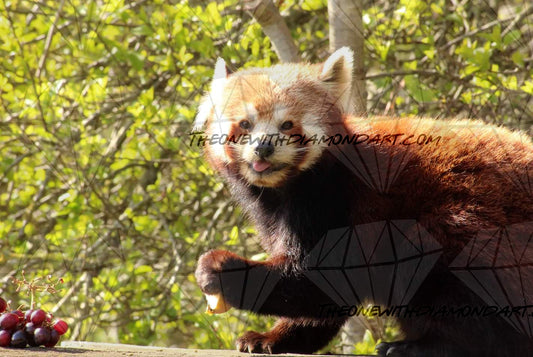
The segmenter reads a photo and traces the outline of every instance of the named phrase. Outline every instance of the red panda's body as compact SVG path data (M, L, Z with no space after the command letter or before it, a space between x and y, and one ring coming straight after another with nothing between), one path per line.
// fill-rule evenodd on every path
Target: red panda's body
M498 244L498 249L481 249L475 255L475 269L502 268L504 293L511 306L532 304L533 255L531 222L533 218L533 145L525 135L473 121L442 121L414 118L381 118L359 119L341 113L351 69L351 52L342 49L322 65L291 65L238 72L229 76L218 62L210 99L204 100L196 124L207 126L206 135L226 134L236 139L245 135L267 136L272 140L207 146L205 155L211 164L227 181L233 196L256 225L264 247L272 256L267 262L252 262L226 251L211 251L201 256L196 275L203 293L221 293L228 305L262 314L276 315L282 317L272 331L264 333L248 332L236 342L241 351L279 353L288 352L311 353L326 345L347 320L342 306L370 301L385 306L398 301L397 296L411 288L400 266L409 259L399 259L397 248L380 248L372 235L383 226L390 232L378 232L392 242L415 237L433 260L419 262L420 270L427 269L407 300L408 309L432 307L487 307L496 290L480 290L469 281L470 264L463 264L464 252L479 248L476 239L498 230L513 232L514 244ZM377 352L384 356L533 356L533 319L519 318L519 329L500 315L462 317L454 314L403 314L397 318L406 341L382 345ZM396 257L392 264L384 261L369 268L369 275L387 265L398 283L396 289L374 279L372 288L363 288L367 280L357 273L363 256L369 252ZM336 247L327 241L343 229L349 232L346 245ZM329 243L328 253L339 262L324 268L324 258L314 260ZM294 141L272 142L281 136ZM342 282L344 278L352 283L348 289ZM335 312L324 315L324 306ZM360 246L354 247L356 235ZM376 292L383 287L387 294Z

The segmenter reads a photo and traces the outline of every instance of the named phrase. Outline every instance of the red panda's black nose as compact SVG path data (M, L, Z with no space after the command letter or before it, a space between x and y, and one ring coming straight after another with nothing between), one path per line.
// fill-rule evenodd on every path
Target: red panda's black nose
M260 156L259 157L259 158L264 159L268 157L273 154L274 150L274 146L270 143L266 143L262 143L258 144L254 151L256 155Z

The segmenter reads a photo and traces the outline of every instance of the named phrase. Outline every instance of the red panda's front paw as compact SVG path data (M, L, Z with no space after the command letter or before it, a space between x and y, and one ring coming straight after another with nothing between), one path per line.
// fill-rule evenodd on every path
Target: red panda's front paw
M242 265L242 258L230 252L223 250L211 250L200 256L195 273L196 280L200 288L204 294L212 295L221 294L225 290L222 285L224 273L232 270L237 265Z
M267 354L279 353L279 351L276 351L276 345L275 340L271 338L268 334L268 332L263 334L253 331L249 331L236 340L236 344L237 350L241 352L256 353L269 353Z

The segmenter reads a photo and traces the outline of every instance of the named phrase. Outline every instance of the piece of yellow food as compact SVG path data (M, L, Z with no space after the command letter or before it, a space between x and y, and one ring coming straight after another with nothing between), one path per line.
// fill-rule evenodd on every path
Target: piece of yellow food
M219 314L223 313L227 311L231 308L231 306L225 302L221 294L213 294L215 295L206 294L207 305L206 312L207 313L211 315L214 314Z

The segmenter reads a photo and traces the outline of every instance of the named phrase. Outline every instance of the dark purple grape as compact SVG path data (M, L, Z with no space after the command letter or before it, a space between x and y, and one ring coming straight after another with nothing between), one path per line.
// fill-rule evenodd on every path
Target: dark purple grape
M32 322L37 326L39 326L46 319L47 315L44 310L39 309L34 311L33 312L31 315L31 322Z
M26 333L26 337L28 345L32 347L36 347L39 345L35 342L35 338L33 334L30 334L32 335Z
M26 332L27 342L31 347L35 347L38 346L35 342L34 334L37 327L36 325L31 322L27 322L24 327L24 331Z
M56 330L52 329L50 333L49 343L45 344L45 347L53 347L59 342L60 336L58 332Z
M6 347L10 345L11 339L11 333L8 331L4 330L0 330L0 347Z
M32 335L33 335L37 327L34 323L30 322L28 322L27 324L26 322L24 329L27 334Z
M0 313L2 313L6 310L7 306L7 303L5 299L4 301L4 299L0 297Z
M10 330L14 328L15 328L19 321L19 317L16 314L12 313L4 313L0 318L0 327L5 330Z
M11 338L11 346L17 348L22 348L26 347L27 343L26 334L21 330L16 330L18 331L14 332Z
M24 328L24 332L26 332L26 339L28 343L31 347L35 347L39 345L35 343L35 330L38 328L32 323L34 322L28 322Z
M45 345L49 343L50 341L50 329L45 327L39 327L35 329L34 336L34 341L36 345Z

